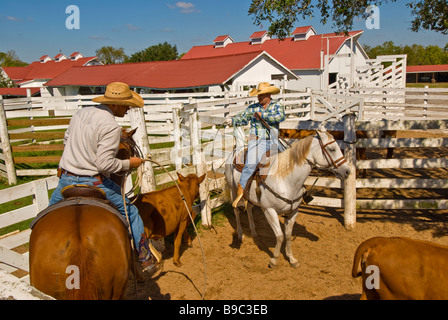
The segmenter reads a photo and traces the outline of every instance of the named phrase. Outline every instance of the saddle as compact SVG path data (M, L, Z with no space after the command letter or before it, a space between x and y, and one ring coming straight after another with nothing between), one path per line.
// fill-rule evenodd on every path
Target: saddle
M256 185L256 194L259 199L261 195L259 187L265 181L267 176L266 174L262 174L260 169L270 166L270 159L269 161L270 153L270 149L263 155L262 159L249 179L244 190L244 194L243 197L250 202L250 198L249 194L252 183L255 179ZM245 161L247 157L247 146L243 150L237 153L233 161L233 166L237 171L242 172L245 165ZM291 200L284 198L277 194L268 186L265 183L264 186L274 194L284 201L291 204L291 207L297 200ZM306 205L313 200L313 197L305 190L305 191L301 199Z
M48 207L40 212L31 223L30 228L32 229L38 221L50 212L54 210L68 206L93 205L105 209L119 218L128 231L129 225L126 219L110 201L106 199L106 195L103 190L94 186L78 184L79 185L71 185L66 187L61 190L61 193L64 199Z
M270 160L269 162L270 153L269 149L263 156L247 183L244 192L244 198L248 200L249 198L249 193L252 183L255 178L257 185L256 189L257 197L260 197L260 193L259 188L260 182L265 181L267 175L260 173L260 169L266 168L270 166ZM233 166L238 172L242 172L242 171L245 166L247 155L248 150L246 146L243 150L237 153L233 161Z

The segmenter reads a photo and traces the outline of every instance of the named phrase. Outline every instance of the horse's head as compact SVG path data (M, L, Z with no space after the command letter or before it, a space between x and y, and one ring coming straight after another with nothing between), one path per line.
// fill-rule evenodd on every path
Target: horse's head
M311 162L317 167L321 169L328 169L334 173L338 178L343 179L347 178L350 173L350 169L341 150L333 136L324 129L326 128L322 128L316 131L315 139L318 142L312 144L312 149L309 154L313 158Z
M121 160L128 159L131 157L136 156L137 152L137 146L135 142L131 136L136 132L137 128L127 131L126 129L122 128L121 136L120 140L119 149L116 157ZM124 172L120 173L111 173L110 177L113 181L119 185L121 185L122 181L124 177Z
M127 131L126 129L122 128L121 137L120 139L119 150L117 154L117 158L120 159L128 159L131 157L136 155L136 144L132 137L135 132L136 132L137 128Z

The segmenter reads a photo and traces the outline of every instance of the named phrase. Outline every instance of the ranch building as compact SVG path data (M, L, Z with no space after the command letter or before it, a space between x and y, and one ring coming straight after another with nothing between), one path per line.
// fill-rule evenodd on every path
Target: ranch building
M68 57L61 53L52 58L48 55L44 55L37 61L33 62L27 66L23 67L4 67L0 68L0 71L3 76L12 80L17 87L22 88L40 88L41 96L49 96L50 94L46 88L46 83L61 74L73 67L84 66L100 65L102 64L97 57L85 57L81 52L74 52Z
M56 96L74 95L84 91L88 88L91 94L96 94L104 92L106 85L112 82L117 81L128 83L132 88L136 89L141 93L157 93L172 92L185 93L190 92L235 91L234 83L244 83L258 79L258 81L271 81L271 74L281 75L280 85L287 90L289 80L297 80L297 76L266 52L262 51L253 51L251 52L220 56L191 59L120 64L85 67L74 67L61 74L45 84L50 92Z
M356 31L350 32L346 35L326 34L317 34L313 26L297 27L293 32L292 36L284 39L271 39L265 31L259 31L252 34L248 41L236 42L228 35L218 36L212 44L207 45L195 46L183 56L182 60L238 54L261 50L266 52L289 69L297 76L297 80L291 81L288 88L303 91L307 88L322 90L327 90L329 85L336 82L341 77L348 78L352 85L355 80L355 74L357 66L364 66L368 57L358 40L364 31ZM271 80L281 79L282 75L271 74Z
M406 72L407 76L406 83L431 83L448 82L448 65L419 65L417 66L408 66Z

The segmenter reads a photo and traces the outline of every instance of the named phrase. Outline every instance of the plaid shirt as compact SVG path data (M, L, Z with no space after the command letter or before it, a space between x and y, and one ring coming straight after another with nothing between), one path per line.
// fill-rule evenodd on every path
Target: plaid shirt
M277 101L272 100L268 107L265 110L260 103L253 104L246 108L246 110L240 113L233 117L233 126L242 126L246 125L251 121L250 135L257 137L261 139L269 139L269 131L256 119L253 116L255 112L260 112L263 119L268 123L271 128L275 128L278 132L279 127L279 123L285 120L285 115L284 106Z

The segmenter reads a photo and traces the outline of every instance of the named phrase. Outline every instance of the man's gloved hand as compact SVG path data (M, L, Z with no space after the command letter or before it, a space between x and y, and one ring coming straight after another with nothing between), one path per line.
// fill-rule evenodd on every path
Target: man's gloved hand
M233 122L232 118L230 118L226 119L223 123L223 125L228 126L232 126Z
M130 160L130 168L138 168L144 161L144 160L138 157L132 157L128 160Z

